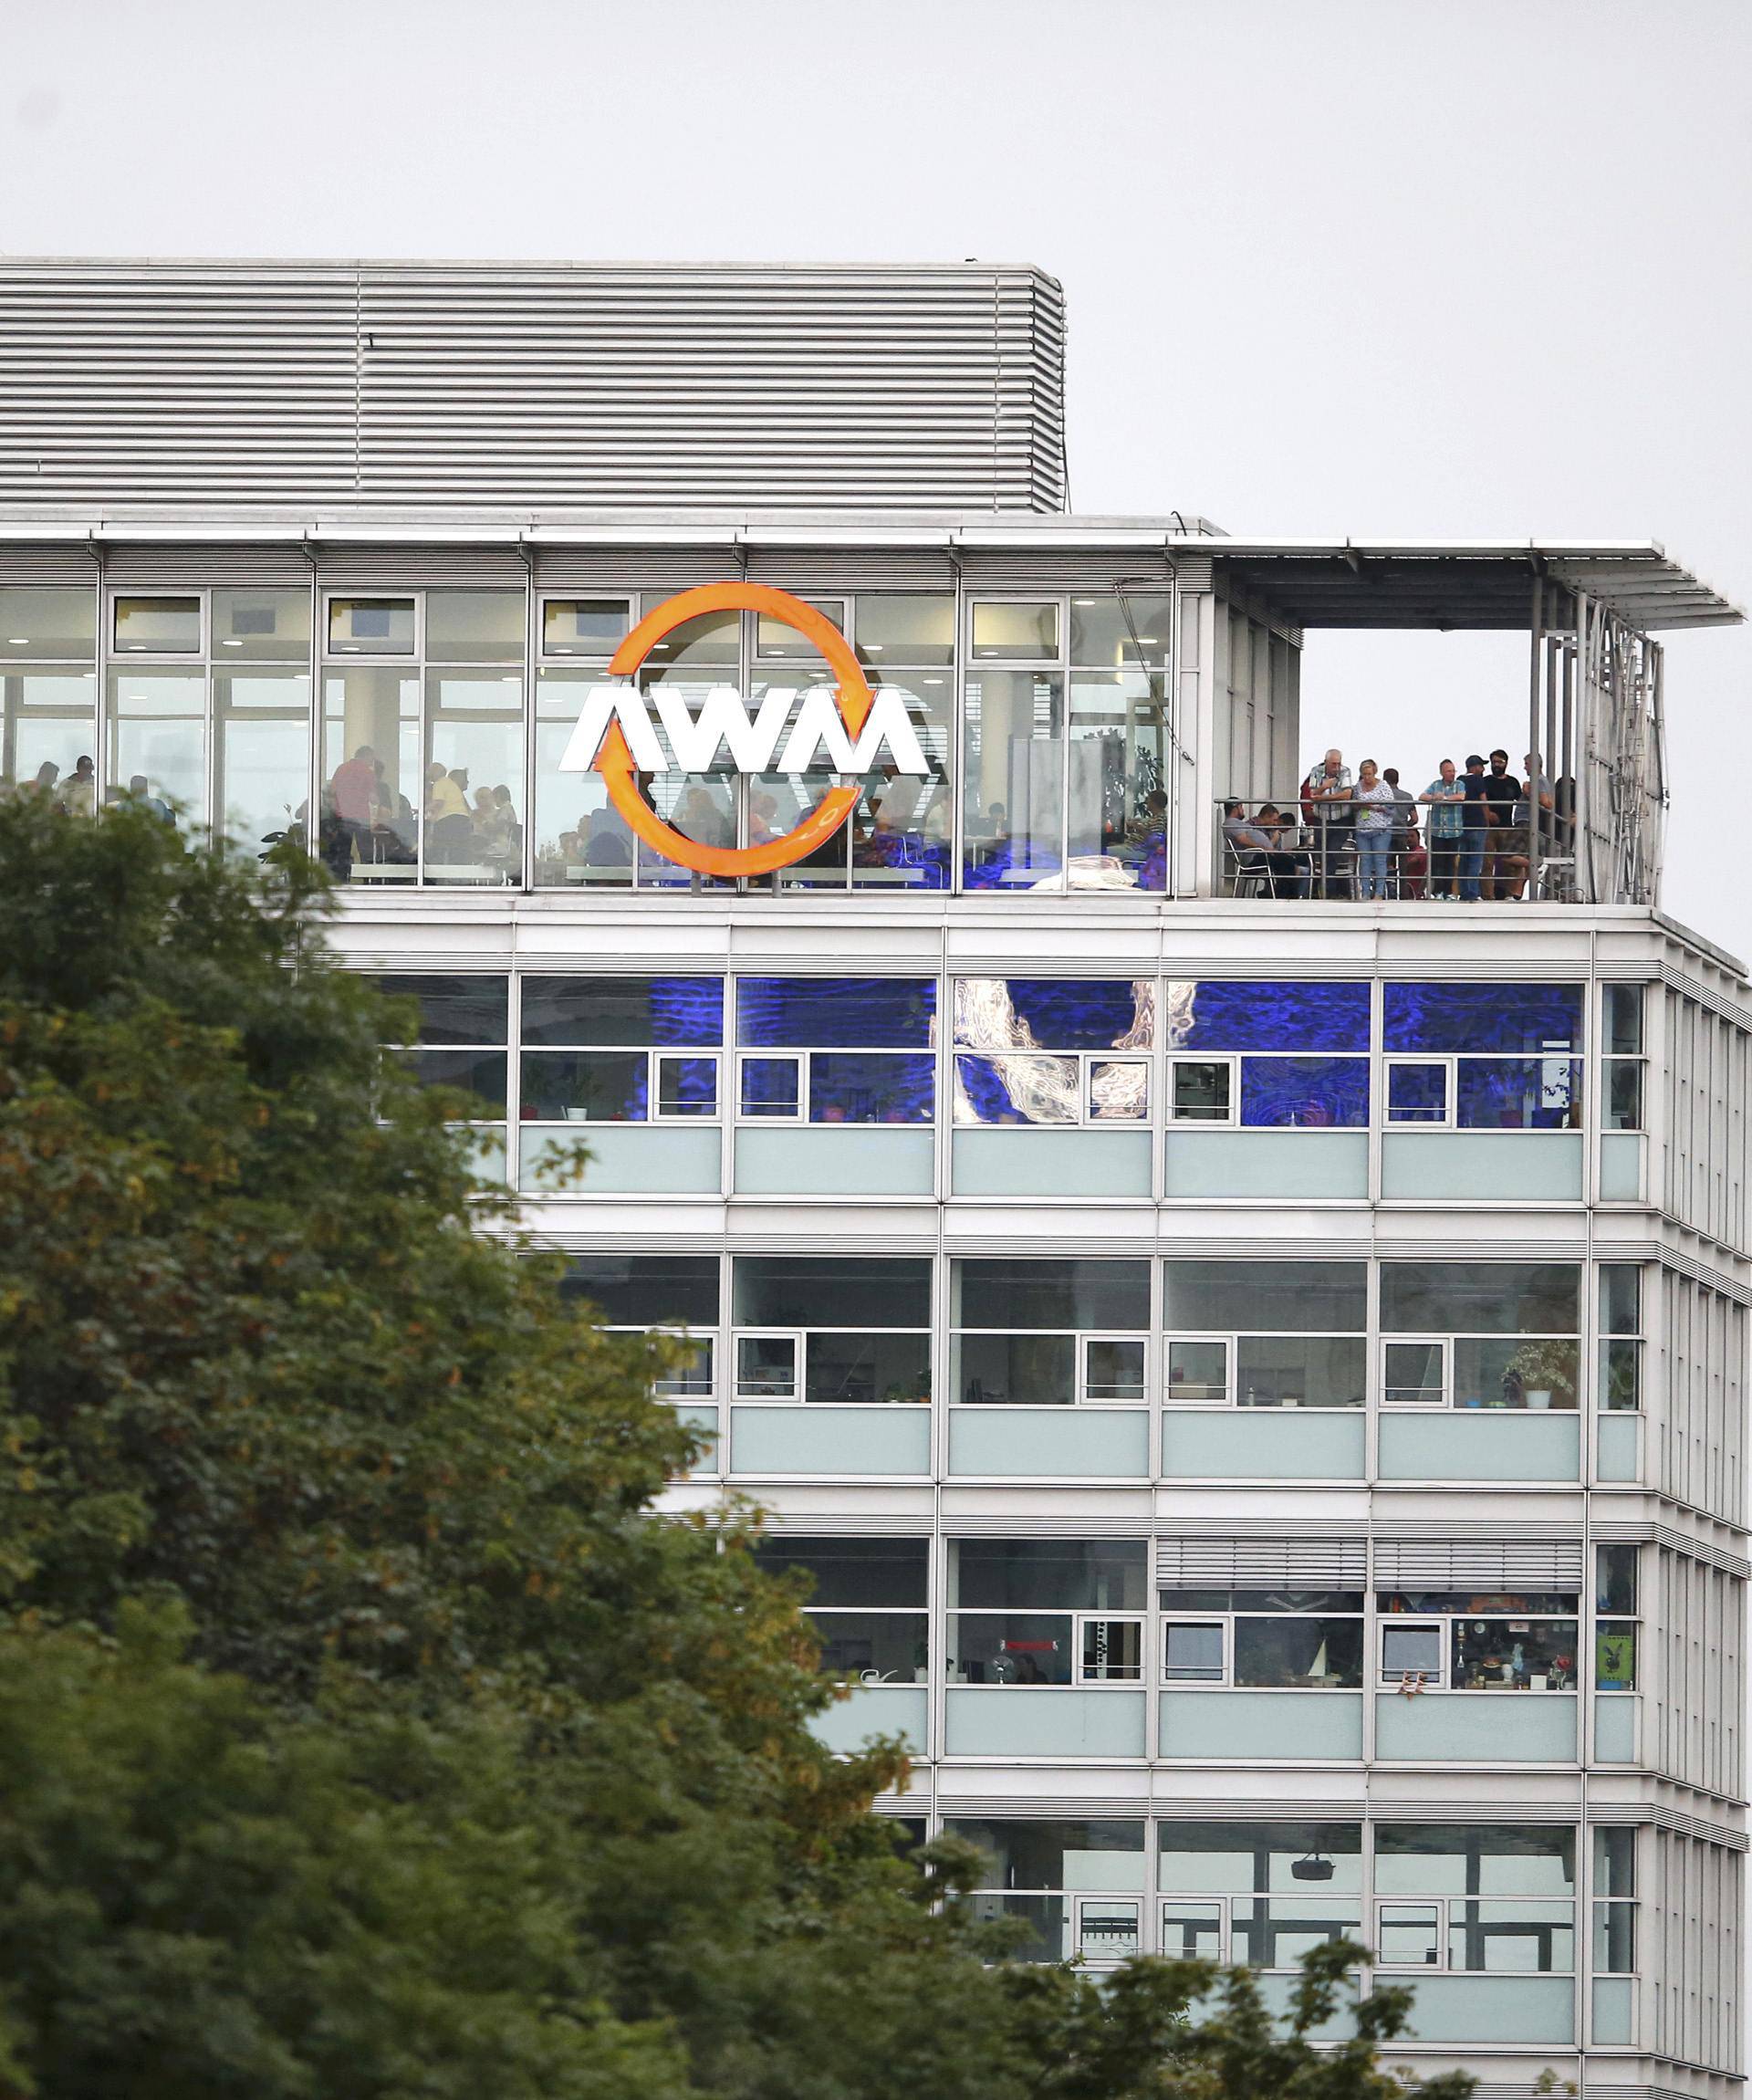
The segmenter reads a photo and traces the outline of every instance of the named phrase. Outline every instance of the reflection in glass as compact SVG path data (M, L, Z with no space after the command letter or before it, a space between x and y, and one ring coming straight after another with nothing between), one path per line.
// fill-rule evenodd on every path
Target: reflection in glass
M1387 1120L1392 1123L1444 1123L1447 1113L1447 1066L1441 1064L1398 1064L1387 1067Z
M1173 1341L1168 1348L1168 1395L1172 1400L1223 1402L1227 1398L1227 1343L1220 1341L1205 1342Z
M130 799L178 824L203 824L206 820L205 735L206 682L203 672L142 667L110 671L109 681L109 757L106 800Z
M96 615L94 592L89 588L0 587L0 669L14 663L61 660L90 662L95 653Z
M1055 601L980 601L972 609L972 653L974 657L1018 661L1053 661L1058 657L1058 606Z
M1171 1113L1173 1120L1227 1122L1231 1112L1231 1067L1226 1060L1198 1061L1176 1060L1171 1068Z
M547 655L611 656L630 630L630 608L625 599L547 599L543 608L542 649Z
M1070 1405L1075 1399L1075 1340L1071 1334L964 1333L957 1338L959 1358L958 1399L968 1405Z
M1067 851L1071 886L1136 887L1157 891L1165 887L1168 799L1164 782L1166 743L1166 673L1075 672L1071 674L1068 749Z
M948 666L954 663L955 599L952 592L860 594L857 603L856 628L858 654L871 670L896 665Z
M1167 663L1172 632L1173 601L1167 594L1115 591L1097 597L1073 597L1070 607L1069 653L1072 665L1129 669L1142 665L1160 667Z
M425 593L425 654L428 662L466 663L521 663L525 652L526 600L522 590L436 590Z

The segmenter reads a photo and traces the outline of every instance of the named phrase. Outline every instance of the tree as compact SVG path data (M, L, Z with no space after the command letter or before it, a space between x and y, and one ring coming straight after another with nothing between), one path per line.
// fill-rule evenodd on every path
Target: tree
M1050 2100L1204 2093L1196 2080L1261 2044L1232 1992L1226 2042L1186 2011L1209 1979L1145 1963L1100 1991L1085 1977L1011 1963L958 1901L977 1871L953 1844L907 1864L869 1800L904 1773L895 1745L830 1758L808 1729L828 1700L797 1588L757 1569L749 1511L695 1525L652 1520L652 1504L690 1443L648 1392L663 1344L608 1335L560 1301L556 1265L520 1241L511 1208L475 1182L446 1111L378 1048L408 1024L324 951L325 878L294 855L258 870L127 810L81 823L23 793L0 805L0 882L11 908L0 964L0 1896L36 1933L0 1932L0 1984L15 2089L49 2100L152 2099L148 2055L167 2095L378 2100L469 2091L786 2100ZM1371 2095L1367 2060L1303 2050L1283 2093Z

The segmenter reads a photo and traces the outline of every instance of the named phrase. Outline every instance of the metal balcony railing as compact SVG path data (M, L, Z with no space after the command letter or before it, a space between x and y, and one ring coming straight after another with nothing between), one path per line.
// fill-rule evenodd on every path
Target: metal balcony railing
M1214 890L1217 895L1274 900L1578 901L1573 820L1564 810L1539 810L1532 825L1466 829L1457 833L1431 832L1431 807L1406 800L1392 805L1387 827L1363 831L1356 814L1310 810L1294 799L1280 802L1229 799L1215 805Z

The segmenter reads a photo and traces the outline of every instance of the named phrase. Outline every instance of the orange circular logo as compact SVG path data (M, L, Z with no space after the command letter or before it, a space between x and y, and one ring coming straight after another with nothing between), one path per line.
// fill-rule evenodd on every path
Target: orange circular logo
M765 874L794 863L822 845L848 820L862 791L856 786L832 788L783 836L749 848L717 848L690 839L664 821L641 792L634 758L619 718L610 718L593 761L614 807L636 835L664 859L704 873L723 877ZM860 737L874 705L874 694L842 632L819 611L782 589L759 584L723 582L683 590L653 609L629 632L608 666L611 677L633 679L656 643L691 620L711 612L751 611L782 622L814 644L837 677L834 698L840 719L852 738Z

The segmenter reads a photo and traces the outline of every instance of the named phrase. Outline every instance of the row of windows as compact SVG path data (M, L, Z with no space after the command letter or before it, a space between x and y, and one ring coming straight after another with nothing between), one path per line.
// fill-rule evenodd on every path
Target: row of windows
M947 1542L944 1672L950 1684L1058 1687L1141 1685L1152 1675L1172 1688L1321 1692L1361 1689L1367 1682L1413 1697L1426 1691L1574 1691L1589 1680L1580 1644L1580 1596L1573 1591L1474 1586L1464 1589L1299 1589L1284 1583L1202 1590L1163 1580L1156 1590L1157 1658L1153 1673L1147 1660L1149 1551L1144 1541L952 1540ZM808 1608L821 1643L819 1667L838 1681L876 1685L930 1681L929 1540L785 1536L765 1542L759 1555L769 1570L803 1572L809 1580ZM1637 1548L1597 1546L1592 1688L1634 1691L1637 1662Z
M1158 1821L1152 1874L1142 1820L1020 1820L946 1818L941 1832L975 1845L987 1861L988 1885L971 1899L980 1917L1022 1920L1024 1959L1113 1963L1144 1951L1291 1971L1313 1946L1345 1938L1372 1947L1381 1969L1509 1976L1573 1974L1577 1969L1576 1904L1586 1895L1592 1909L1588 1966L1598 1976L1636 1971L1636 1830L1600 1827L1591 1831L1589 1890L1578 1888L1578 1833L1570 1827L1496 1823ZM915 1822L906 1835L921 1842L927 1826Z
M245 839L308 820L316 779L319 850L340 879L372 884L686 885L690 877L636 841L595 776L558 770L584 701L636 617L673 594L667 589L583 598L503 590L430 590L370 597L289 589L110 595L102 751L89 666L97 652L92 594L56 589L0 590L10 780L57 779L85 804L132 792L203 824L210 814ZM872 683L900 693L931 769L923 780L873 771L842 831L778 879L790 887L966 889L1164 888L1172 598L1118 592L1094 598L984 599L958 612L953 593L881 593L813 601L848 637ZM777 621L732 612L695 618L651 650L639 681L699 714L713 691L729 684L758 705L773 694L799 695L831 675L808 643ZM792 828L827 782L815 772L735 776L720 750L711 771L658 775L649 791L663 820L703 844L753 844ZM235 736L229 681L247 666L244 705L272 711L269 735ZM536 635L533 716L527 703L529 626ZM311 679L321 682L320 721L312 724Z
M1160 1316L1152 1309L1150 1259L958 1258L948 1265L948 1395L957 1405L1147 1405L1156 1379L1166 1402L1199 1406L1354 1408L1366 1405L1373 1356L1381 1401L1397 1407L1574 1409L1588 1397L1582 1365L1582 1266L1577 1263L1382 1262L1374 1265L1375 1311L1370 1314L1371 1264L1363 1261L1164 1260ZM933 1396L933 1263L923 1257L735 1257L731 1276L729 1391L737 1399L814 1403L928 1402ZM717 1257L620 1254L574 1257L564 1289L613 1328L679 1328L692 1341L691 1359L664 1389L672 1399L715 1396L722 1291ZM1636 1410L1642 1384L1641 1269L1632 1263L1598 1264L1597 1405L1613 1410Z
M957 1126L1141 1125L1158 1114L1186 1126L1360 1128L1370 1122L1371 1048L1382 1054L1383 1120L1392 1126L1515 1129L1576 1127L1583 1119L1584 986L1384 983L1377 1026L1368 983L962 978L948 987L951 1113ZM928 1124L937 1113L938 982L931 978L641 977L520 977L516 1024L507 977L410 976L380 980L419 1006L417 1068L426 1079L474 1092L484 1121L506 1115L511 1046L517 1043L521 1119L605 1124L719 1118L729 1101L744 1120ZM1641 1126L1642 987L1611 984L1602 989L1603 1113L1609 1128Z

